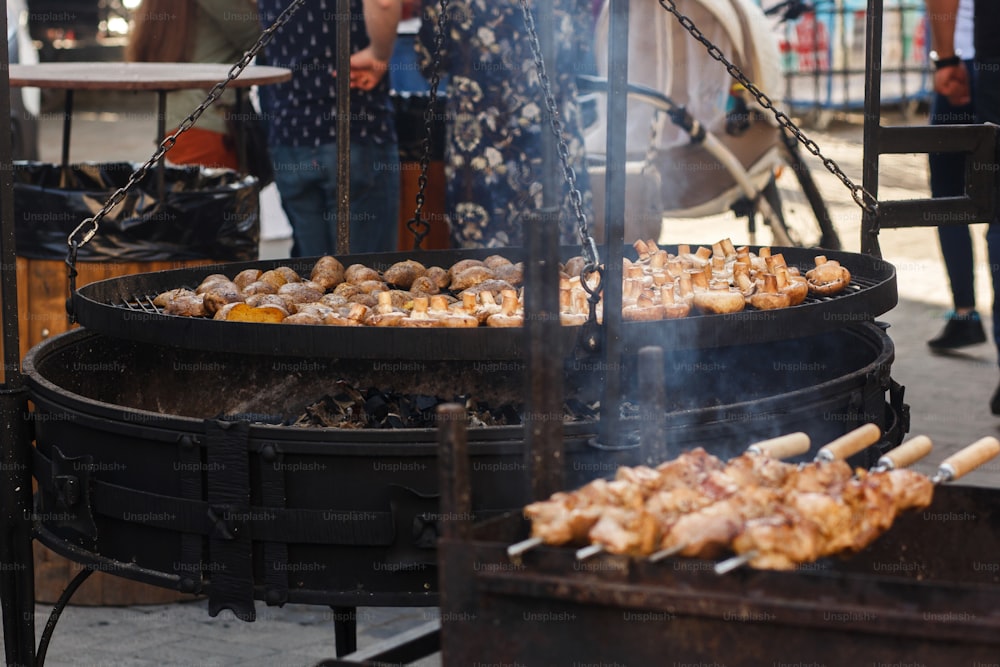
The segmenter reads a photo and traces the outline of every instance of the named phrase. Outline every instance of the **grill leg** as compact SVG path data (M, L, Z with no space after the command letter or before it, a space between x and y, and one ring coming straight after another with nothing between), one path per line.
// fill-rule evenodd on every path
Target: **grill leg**
M27 419L28 409L26 389L0 390L0 451L2 455L3 471L0 480L0 561L5 567L0 576L0 602L2 606L6 664L19 667L35 665L34 584L31 512L32 486L28 455L31 447L31 438Z
M346 607L332 606L334 613L335 648L337 658L352 653L357 650L357 616L355 607Z

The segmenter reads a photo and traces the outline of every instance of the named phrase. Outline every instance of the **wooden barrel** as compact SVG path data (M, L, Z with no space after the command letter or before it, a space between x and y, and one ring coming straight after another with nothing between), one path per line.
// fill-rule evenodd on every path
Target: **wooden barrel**
M18 258L16 262L18 291L19 345L21 358L32 347L49 337L71 329L66 308L69 293L66 263L61 260ZM96 571L77 591L71 600L74 605L112 605L159 604L192 599L191 595L152 586ZM83 569L81 565L56 554L40 543L34 542L35 593L37 602L50 604L55 602L72 579ZM185 261L117 262L82 262L77 264L79 286L107 278L212 263L208 260Z

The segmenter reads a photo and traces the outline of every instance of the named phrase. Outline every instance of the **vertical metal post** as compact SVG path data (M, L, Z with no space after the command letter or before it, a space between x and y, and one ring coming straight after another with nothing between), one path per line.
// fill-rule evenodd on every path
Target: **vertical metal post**
M875 198L878 198L878 185L880 130L881 80L883 13L883 0L869 0L866 21L866 44L865 95L863 129L863 188ZM878 238L879 230L879 223L877 211L871 211L865 208L862 213L861 236L861 252L881 258L881 252Z
M437 410L438 430L439 485L441 498L440 509L442 517L440 535L441 539L456 539L467 540L471 535L472 523L470 467L467 438L466 411L463 405L454 403L440 405Z
M27 389L23 387L10 388L12 376L17 374L8 367L6 384L0 391L0 464L2 468L0 475L0 583L0 603L2 607L6 664L21 667L35 665L34 582L32 539L32 481L29 455L31 447L30 425L27 419L28 407Z
M641 402L640 413L640 442L641 462L646 465L654 466L667 459L666 425L666 401L664 359L663 349L658 346L645 346L638 351L638 391Z
M61 162L61 173L64 180L64 186L69 173L69 169L72 119L74 103L74 93L73 89L66 89L64 99L64 113L62 129Z
M525 313L524 334L527 353L526 386L527 399L524 420L526 461L531 487L529 491L531 500L540 500L564 488L564 471L565 461L563 437L564 390L562 337L559 310L559 208L550 208L528 217L526 223L528 258L525 267Z
M604 390L601 405L599 444L609 447L624 446L620 409L623 392L621 379L623 347L622 332L622 259L624 252L625 183L628 50L629 0L611 0L610 11L607 116L610 120L607 136L607 155L605 216L606 224L606 252L603 291L603 321L605 332L604 348L606 355Z
M160 90L156 92L157 115L156 124L156 140L158 144L163 141L166 135L166 119L168 94L166 90ZM156 173L157 191L160 202L164 202L165 190L166 163L165 154L158 159L156 167ZM237 90L237 96L241 92ZM238 149L243 150L242 145ZM241 167L243 163L241 157Z
M2 302L4 381L0 394L0 541L0 605L2 609L6 664L31 667L35 664L34 579L32 547L32 492L30 458L31 441L27 394L20 372L19 318L17 292L15 231L15 213L13 201L12 141L10 123L4 121L0 126L0 298ZM0 79L0 118L11 118L6 11L0 19L3 44Z
M337 83L337 249L339 255L350 254L350 115L351 103L349 65L351 52L350 37L352 16L350 0L337 0L336 15L336 41L337 45L336 60Z
M552 119L546 118L541 121L542 147L542 175L541 173L543 208L559 207L561 198L560 193L559 162L556 144L557 140L553 132L548 130ZM556 76L557 58L554 34L554 8L552 2L542 2L537 4L537 31L542 58L552 81ZM526 220L525 224L532 224Z

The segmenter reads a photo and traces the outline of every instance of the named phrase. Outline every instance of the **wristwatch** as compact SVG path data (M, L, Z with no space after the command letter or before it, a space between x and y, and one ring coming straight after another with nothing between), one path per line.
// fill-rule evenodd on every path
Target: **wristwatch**
M929 57L934 66L935 70L955 66L961 63L962 61L961 53L956 51L954 55L946 57L940 57L936 51L930 51Z

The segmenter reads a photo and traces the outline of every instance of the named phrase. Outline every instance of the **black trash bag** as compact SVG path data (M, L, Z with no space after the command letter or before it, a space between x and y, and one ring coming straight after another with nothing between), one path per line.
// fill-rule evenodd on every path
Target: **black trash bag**
M153 167L120 204L101 220L97 233L78 253L78 261L104 261L135 262L207 259L221 262L257 260L259 256L260 214L258 180L251 176L241 177L234 171L187 167L164 166L162 201L159 192L158 167ZM63 167L57 164L17 161L13 168L16 247L17 255L38 259L66 259L67 237L80 223L100 210L113 192L124 186L137 166L130 163L82 163Z

